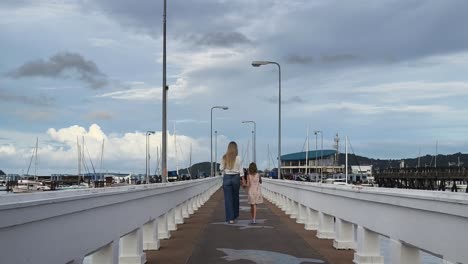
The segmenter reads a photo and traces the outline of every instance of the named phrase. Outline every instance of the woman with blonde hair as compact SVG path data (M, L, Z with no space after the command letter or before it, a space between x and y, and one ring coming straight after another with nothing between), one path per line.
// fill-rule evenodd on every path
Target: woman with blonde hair
M236 143L233 141L228 144L227 152L223 156L220 166L220 170L224 172L223 179L223 187L225 204L225 208L226 222L233 224L235 219L237 219L239 215L239 200L240 178L241 173L243 173L242 162L240 156L238 156L238 148Z

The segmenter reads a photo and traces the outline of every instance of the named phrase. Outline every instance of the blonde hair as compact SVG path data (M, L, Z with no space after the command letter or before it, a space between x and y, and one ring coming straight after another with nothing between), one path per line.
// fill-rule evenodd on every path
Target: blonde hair
M231 141L228 145L228 147L226 152L223 156L223 162L225 166L226 169L233 169L238 152L237 144L233 141Z

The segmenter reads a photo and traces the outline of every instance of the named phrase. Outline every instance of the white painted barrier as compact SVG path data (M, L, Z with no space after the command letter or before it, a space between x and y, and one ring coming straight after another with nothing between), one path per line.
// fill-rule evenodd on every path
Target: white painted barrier
M317 237L327 239L334 239L334 247L338 249L355 249L354 263L384 263L379 251L379 235L390 238L392 243L391 247L392 263L420 263L419 250L424 251L454 263L468 263L468 194L443 192L365 187L325 184L266 179L262 183L264 196L293 217L297 208L301 208L299 215L305 214L305 230L317 230ZM357 239L354 239L353 228L357 228Z
M222 177L214 177L197 180L163 184L156 184L81 190L58 191L54 192L11 195L0 198L0 263L10 264L37 263L57 264L70 263L82 263L85 258L87 263L146 263L146 258L143 250L154 250L159 248L159 239L170 238L170 230L176 230L176 226L201 206L222 184Z

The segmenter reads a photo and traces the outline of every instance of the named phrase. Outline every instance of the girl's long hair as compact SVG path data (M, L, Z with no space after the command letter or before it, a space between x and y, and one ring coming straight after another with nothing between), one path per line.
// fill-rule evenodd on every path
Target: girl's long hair
M226 169L233 169L238 152L237 144L233 141L231 141L228 145L228 147L226 152L223 156L223 162L225 166Z
M252 162L252 164L251 162L248 169L248 173L252 175L255 175L258 171L256 164L257 163Z

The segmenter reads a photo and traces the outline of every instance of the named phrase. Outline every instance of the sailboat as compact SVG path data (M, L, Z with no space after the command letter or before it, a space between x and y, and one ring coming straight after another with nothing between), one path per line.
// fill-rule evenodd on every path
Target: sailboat
M38 182L37 179L38 156L38 138L36 138L36 142L35 147L32 154L29 165L25 176L24 174L22 179L18 181L18 185L12 188L13 193L29 193L33 192L50 190L50 186L45 186L42 182ZM33 160L34 162L34 179L32 180L28 179L31 175L29 173ZM26 177L26 179L23 178Z

